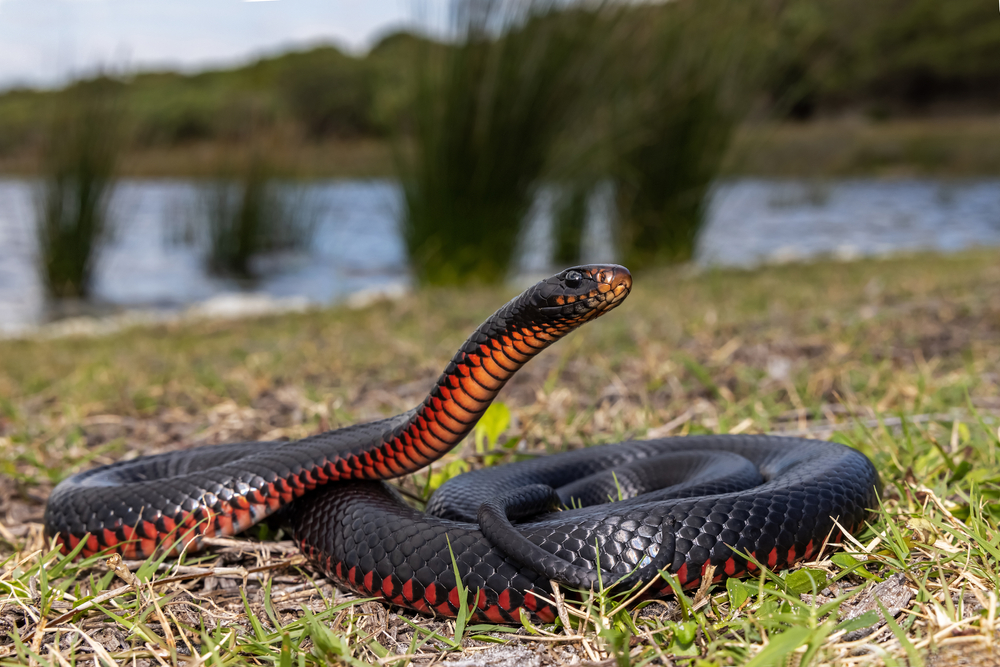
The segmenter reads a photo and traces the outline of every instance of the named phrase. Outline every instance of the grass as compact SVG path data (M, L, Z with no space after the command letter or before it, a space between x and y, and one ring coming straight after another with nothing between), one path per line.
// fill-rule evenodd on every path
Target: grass
M56 480L80 468L137 454L243 438L292 438L397 412L417 403L466 333L512 294L508 289L424 290L402 301L237 322L207 322L130 330L106 337L0 341L0 636L0 664L64 665L73 660L102 663L191 664L195 654L206 664L424 664L443 655L538 657L543 663L652 664L948 665L976 659L992 665L1000 566L998 427L1000 416L1000 264L996 250L952 255L702 273L683 268L636 273L634 292L622 307L546 352L518 374L501 396L512 417L503 439L540 453L662 433L777 432L829 438L857 447L873 458L885 484L882 509L868 531L805 566L647 603L601 593L581 603L561 602L560 622L548 626L531 621L504 633L406 614L335 591L286 541L219 540L210 552L176 561L124 563L136 578L95 558L76 563L52 551L39 529L44 500ZM500 420L433 467L436 473L517 458L521 447L495 447ZM402 483L419 496L429 477L424 472ZM881 603L892 621L861 637L880 613Z
M807 177L893 176L984 177L1000 175L1000 130L993 115L965 115L954 117L904 118L874 121L858 116L823 119L800 123L746 123L737 127L722 166L724 176ZM390 178L396 176L389 143L378 138L328 139L306 143L287 139L272 153L281 174L301 178ZM120 175L127 177L152 178L175 177L212 177L234 148L231 142L205 140L172 147L125 148L120 158ZM40 156L34 151L0 154L0 175L31 176L40 174Z
M1000 131L994 115L969 115L954 117L931 117L875 121L859 116L823 119L805 123L750 123L738 128L722 169L728 175L756 175L801 178L865 176L927 176L951 178L995 176L1000 174Z

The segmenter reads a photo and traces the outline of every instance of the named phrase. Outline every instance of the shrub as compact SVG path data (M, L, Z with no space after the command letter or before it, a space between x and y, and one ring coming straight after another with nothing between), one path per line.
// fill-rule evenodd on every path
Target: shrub
M372 131L371 110L373 93L368 71L361 62L344 55L332 47L326 47L286 57L281 67L283 74L278 80L280 90L293 114L309 138L320 138L330 135L341 137L368 134Z

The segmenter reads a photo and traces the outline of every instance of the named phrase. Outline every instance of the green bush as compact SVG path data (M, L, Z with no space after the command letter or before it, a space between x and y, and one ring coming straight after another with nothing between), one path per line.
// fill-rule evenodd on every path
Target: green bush
M50 111L53 105L50 101L51 94L27 89L13 89L0 94L0 157L16 154L30 147L36 147L40 145L46 130L41 120L51 114L43 113L42 110Z
M881 0L770 0L748 3L733 12L699 0L667 3L620 3L621 13L655 24L657 14L700 12L711 16L713 30L739 40L749 35L767 42L769 57L760 91L766 95L773 115L803 118L851 109L868 110L873 117L920 112L936 102L949 102L977 110L997 108L1000 98L1000 26L994 6L981 0ZM392 131L400 120L415 128L417 123L411 103L421 85L412 65L421 52L447 52L448 46L406 32L388 35L364 58L355 58L328 46L263 58L236 68L189 74L154 72L135 75L124 90L124 102L135 121L139 145L164 145L221 138L232 125L227 110L238 109L249 94L256 105L269 110L270 123L279 127L290 125L309 140L329 136L380 136ZM21 90L0 92L0 153L32 149L44 129L45 107L57 92ZM519 9L521 21L530 12L570 14L575 3L527 1ZM620 61L625 76L633 65L641 65L655 45ZM579 138L604 132L603 119L582 128ZM767 13L766 19L747 23L744 10L751 7ZM590 47L599 51L612 42L609 31ZM503 1L492 1L494 15L502 12Z
M772 45L764 86L779 110L802 119L822 111L835 112L848 108L868 109L878 116L919 112L935 102L970 103L995 108L1000 99L1000 30L996 7L978 0L885 0L875 3L862 0L793 0L785 4L767 29Z
M209 139L215 136L218 110L197 96L185 95L173 98L152 109L136 122L136 141L141 145L175 145L195 141Z
M373 129L371 113L373 91L369 72L362 62L344 55L331 46L285 57L281 65L282 74L277 80L279 89L295 118L309 138L320 138L330 135L345 137L370 134Z

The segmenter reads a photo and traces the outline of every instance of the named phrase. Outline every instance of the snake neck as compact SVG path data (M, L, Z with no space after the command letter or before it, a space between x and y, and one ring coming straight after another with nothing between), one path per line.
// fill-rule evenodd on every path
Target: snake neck
M538 323L524 317L519 301L515 299L495 313L470 336L454 356L422 404L400 417L405 421L387 431L380 444L363 452L356 452L350 476L354 478L379 479L404 475L420 469L442 456L462 441L473 428L508 380L535 355L573 330L589 318L572 321L562 320L556 323Z

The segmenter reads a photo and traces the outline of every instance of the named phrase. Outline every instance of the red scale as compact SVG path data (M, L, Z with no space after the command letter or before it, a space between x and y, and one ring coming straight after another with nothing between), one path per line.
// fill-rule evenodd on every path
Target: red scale
M505 623L506 619L499 607L494 605L487 608L481 612L486 618L488 620L494 623Z
M402 594L403 598L408 602L414 602L413 579L408 579L403 585L402 590Z

